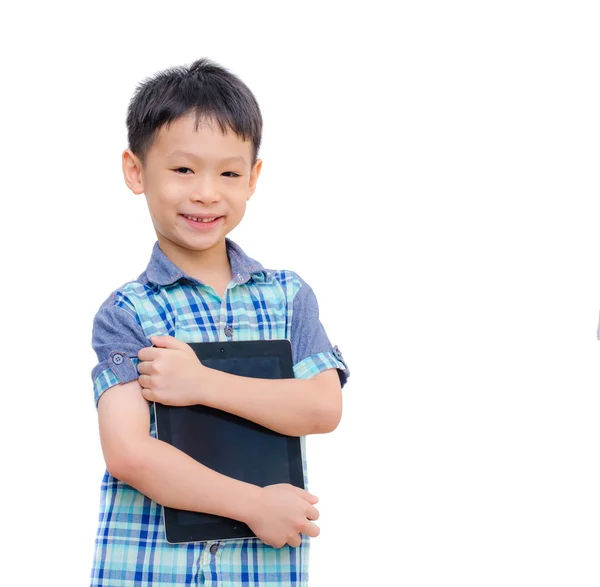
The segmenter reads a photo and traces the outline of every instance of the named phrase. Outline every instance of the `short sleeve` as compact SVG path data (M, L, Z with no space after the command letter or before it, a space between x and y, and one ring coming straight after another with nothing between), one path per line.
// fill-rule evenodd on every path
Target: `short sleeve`
M97 356L98 362L92 371L92 377L96 406L102 393L114 385L125 383L138 378L137 365L139 361L137 355L140 349L152 345L144 334L136 314L133 304L122 294L115 292L102 304L93 321L92 338L92 346Z
M297 378L311 378L324 371L333 368L337 368L342 388L350 375L349 369L338 347L332 345L319 318L319 312L318 303L314 292L308 284L300 278L300 286L293 298L291 334L292 353L294 365L294 373Z

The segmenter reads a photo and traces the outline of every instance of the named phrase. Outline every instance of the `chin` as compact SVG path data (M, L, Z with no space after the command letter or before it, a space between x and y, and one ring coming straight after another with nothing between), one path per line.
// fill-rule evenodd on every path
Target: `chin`
M225 235L221 233L221 235L208 238L189 239L180 245L192 250L197 251L201 251L210 249L222 243L225 239Z

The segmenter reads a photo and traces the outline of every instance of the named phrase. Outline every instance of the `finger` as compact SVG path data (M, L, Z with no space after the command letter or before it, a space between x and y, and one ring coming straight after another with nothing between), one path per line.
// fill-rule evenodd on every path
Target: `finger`
M311 537L315 537L319 536L320 532L320 528L315 524L313 522L307 521L301 533Z
M142 387L141 391L142 395L146 400L150 402L154 402L154 395L152 390L151 389Z
M288 538L287 543L288 545L292 547L296 547L300 546L301 542L301 537L299 534L295 534L295 535Z
M138 358L142 361L151 361L158 357L162 350L154 347L144 347L137 354Z
M180 349L186 349L189 345L171 336L166 335L164 336L151 336L150 339L154 346L161 348Z
M151 389L151 377L148 375L143 374L145 375L141 375L137 378L139 383L142 388Z
M290 484L287 486L292 490L298 495L310 503L313 504L318 502L319 498L305 490Z
M150 375L151 374L152 362L146 361L138 363L137 368L137 369L140 374Z
M309 507L306 511L305 515L308 520L318 520L320 516L320 514L318 510L313 506L309 506Z

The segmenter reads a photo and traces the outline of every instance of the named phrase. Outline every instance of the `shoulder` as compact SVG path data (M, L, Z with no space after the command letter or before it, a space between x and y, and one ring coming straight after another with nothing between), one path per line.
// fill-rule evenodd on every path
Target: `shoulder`
M154 287L149 283L145 270L137 279L126 282L114 290L106 297L97 310L97 315L104 312L111 312L116 309L120 309L125 311L132 315L136 314L137 301L141 299L146 299L150 296L156 293Z
M263 283L274 285L280 287L289 301L294 298L306 283L298 273L289 269L277 269L267 268L260 262L254 258L248 255L240 245L230 239L227 239L227 248L231 263L231 267L235 277L235 273L250 273L253 277L254 284Z
M286 292L288 301L295 301L299 294L302 296L309 292L312 293L312 289L308 283L295 271L287 269L264 269L268 279L280 285Z

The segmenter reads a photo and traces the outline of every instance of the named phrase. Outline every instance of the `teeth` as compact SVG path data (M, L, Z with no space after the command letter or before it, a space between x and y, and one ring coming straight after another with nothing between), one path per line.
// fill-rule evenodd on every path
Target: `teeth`
M197 222L201 222L206 223L214 221L216 218L216 217L204 219L202 219L195 217L187 215L183 215L187 218L193 220Z

